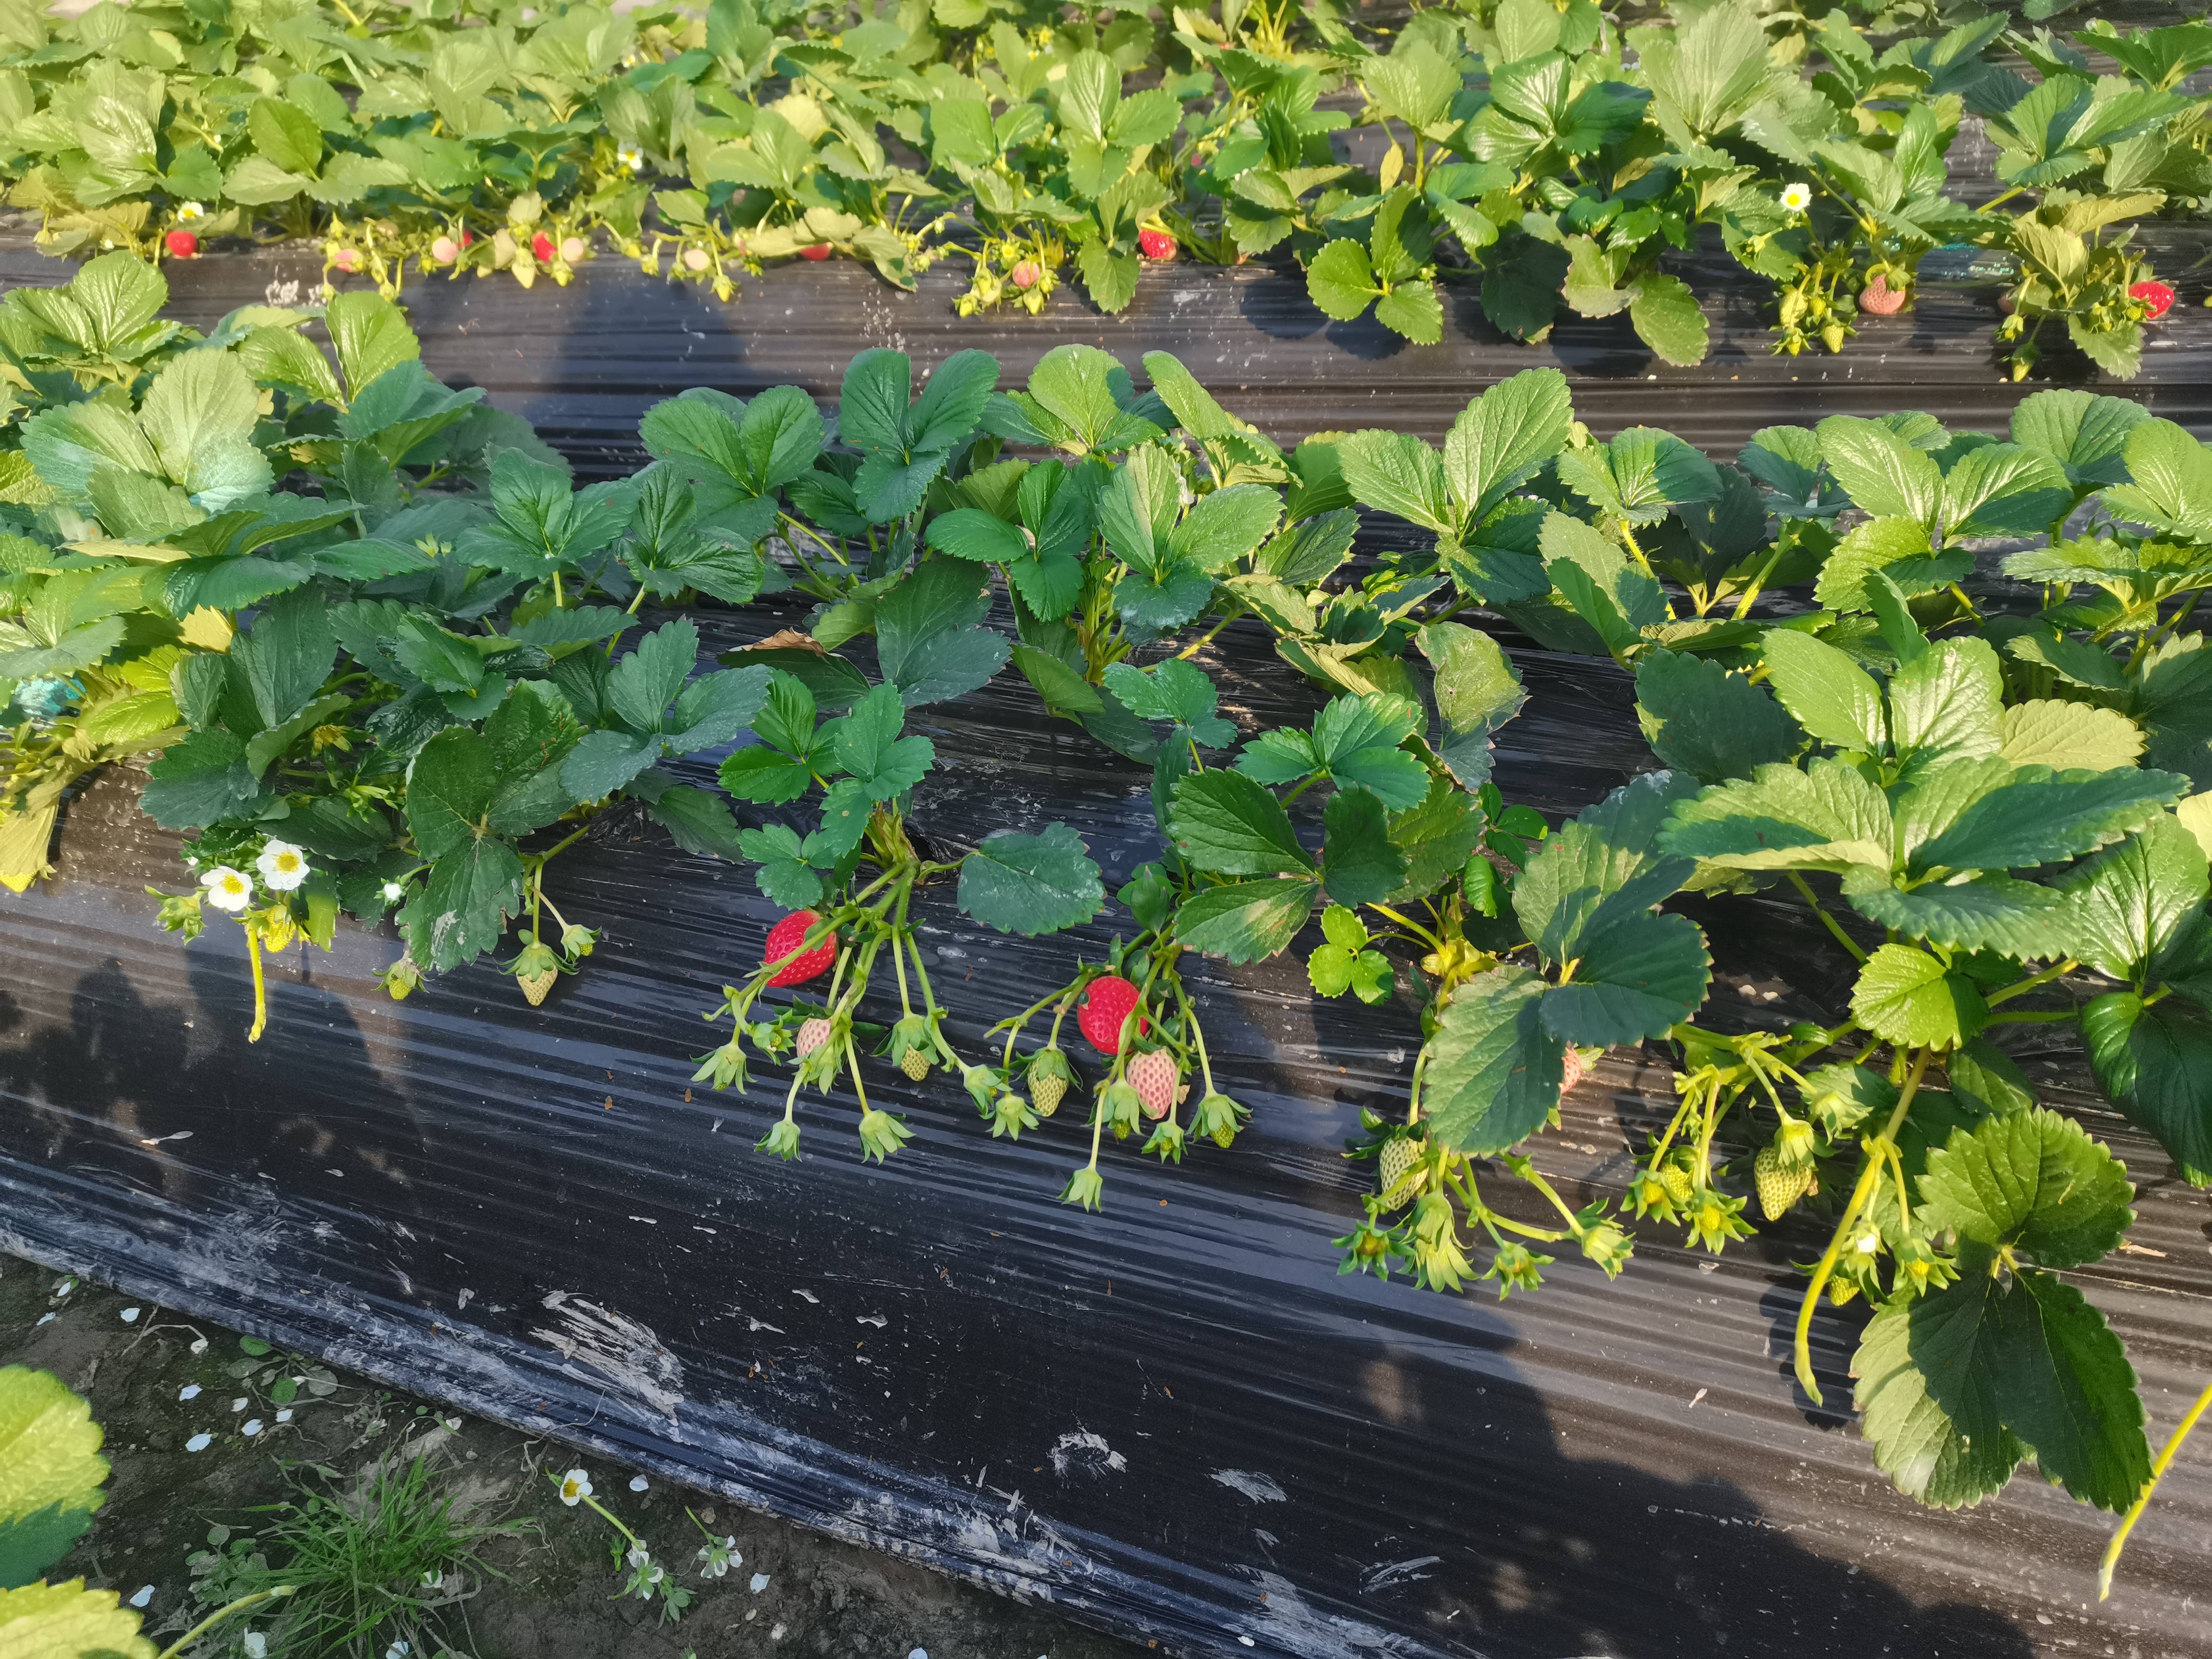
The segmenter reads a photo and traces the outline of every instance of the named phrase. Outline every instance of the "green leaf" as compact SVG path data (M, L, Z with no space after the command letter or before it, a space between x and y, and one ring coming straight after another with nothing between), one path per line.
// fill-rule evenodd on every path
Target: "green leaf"
M2065 471L2052 456L2014 444L1990 443L1968 451L1955 462L1943 479L1941 511L1947 540L1972 537L2033 535L2047 530L2055 520L2064 517L2074 505L2075 494Z
M1441 302L1432 284L1425 280L1400 281L1376 304L1376 320L1415 343L1433 345L1441 342L1443 315Z
M1077 251L1077 262L1086 293L1100 309L1110 315L1126 309L1134 298L1141 268L1137 256L1115 251L1108 242L1100 240L1085 242Z
M249 109L247 126L257 152L277 167L289 173L312 175L317 169L323 153L322 132L314 118L305 111L273 97L257 98Z
M511 844L495 837L472 838L436 859L422 888L402 909L398 919L408 942L410 955L424 966L441 972L456 967L496 946L505 931L506 919L520 903L523 871L520 856ZM410 786L410 823L414 805Z
M1053 713L1078 715L1103 713L1105 704L1098 690L1089 684L1077 670L1051 653L1024 642L1015 642L1011 649L1014 664L1036 690L1047 708Z
M1675 367L1692 367L1705 360L1710 343L1710 325L1691 288L1679 277L1654 272L1642 277L1636 285L1636 293L1627 309L1637 335L1663 361Z
M950 556L971 561L1010 563L1028 558L1032 551L1020 527L980 509L959 508L937 515L929 521L927 536L927 545Z
M1921 1224L1930 1230L1952 1229L1994 1249L2008 1247L2045 1269L2080 1267L2101 1259L2116 1248L2134 1220L2133 1190L2123 1165L2074 1121L2040 1108L1996 1116L1953 1131L1946 1146L1931 1152L1918 1185Z
M1751 776L1759 766L1785 761L1797 748L1803 734L1772 696L1748 679L1706 658L1660 650L1645 653L1638 663L1636 682L1638 715L1655 754L1666 765L1711 782Z
M1036 835L1004 833L992 836L962 861L957 898L962 911L999 932L1032 936L1082 925L1096 916L1105 902L1100 872L1075 830L1055 823Z
M1978 757L1996 753L2002 741L2002 674L1994 648L1984 639L1972 638L1943 641L1897 672L1889 684L1890 736L1898 757L1920 763Z
M1853 503L1874 518L1902 517L1929 525L1935 520L1942 493L1942 477L1935 459L1878 421L1833 415L1820 422L1816 428L1821 456L1829 472L1850 496Z
M398 307L380 293L366 290L332 297L323 318L346 381L356 394L380 380L390 370L405 362L420 361L420 344Z
M2145 770L2054 774L2043 767L2017 769L2010 780L1972 801L1943 832L1917 848L1912 860L1915 870L2015 870L2069 860L2102 847L2147 825L2189 791L2187 780L2177 775Z
M1308 292L1315 306L1329 317L1340 321L1353 321L1363 316L1380 294L1366 246L1348 238L1329 241L1314 258L1307 271Z
M960 696L981 687L1004 666L1011 655L1012 643L1005 635L979 625L990 609L989 573L955 559L931 559L918 566L878 600L875 612L879 667L909 708Z
M1255 552L1273 532L1281 516L1281 500L1273 487L1257 484L1236 484L1212 492L1196 501L1171 534L1171 545L1176 556L1209 574L1218 573Z
M1547 988L1541 978L1524 968L1501 964L1458 986L1430 1042L1423 1087L1423 1105L1431 1136L1445 1147L1475 1158L1506 1152L1544 1127L1557 1103L1564 1072L1564 1044L1542 1030L1541 1006Z
M0 1370L0 1589L28 1584L64 1554L105 1501L108 1462L99 1455L103 1436L87 1404L50 1373L13 1365Z
M2045 765L2057 770L2118 770L2136 765L2146 742L2142 729L2119 711L2081 702L2033 699L2003 709L2000 754L2015 765Z
M1549 961L1561 964L1580 957L1586 943L1621 917L1644 913L1676 891L1693 871L1694 860L1662 852L1659 832L1674 805L1695 793L1695 781L1679 774L1647 774L1615 790L1546 841L1514 887L1514 910L1528 937Z
M1841 872L1858 866L1887 872L1892 866L1890 806L1880 790L1846 762L1820 759L1802 770L1779 763L1759 767L1752 780L1718 786L1678 806L1659 840L1669 853L1743 869L1817 868Z
M1658 524L1673 508L1685 504L1715 500L1723 489L1717 469L1701 453L1671 434L1645 427L1628 427L1607 443L1565 450L1554 463L1559 481L1603 514L1633 525Z
M610 677L607 696L609 707L623 720L638 732L657 732L661 730L665 712L683 690L699 659L698 628L688 619L678 619L650 632L616 664Z
M1472 398L1455 422L1443 450L1443 473L1466 519L1480 523L1504 500L1535 477L1565 447L1573 422L1571 397L1565 374L1554 368L1522 370Z
M2142 421L2126 435L2124 455L2130 482L2106 489L2100 499L2114 517L2196 543L2212 540L2212 453L2185 428L2168 420L2153 418Z
M1239 964L1270 957L1287 946L1305 922L1322 889L1310 876L1285 879L1253 879L1209 888L1184 902L1176 913L1174 935L1186 947ZM1212 777L1234 775L1209 773L1200 775Z
M155 1644L139 1634L140 1615L122 1607L118 1591L87 1589L80 1578L57 1584L33 1583L21 1588L0 1589L0 1639L27 1659L157 1659Z
M1868 585L1871 573L1887 573L1908 596L1929 591L1966 575L1973 566L1971 554L1954 553L1939 559L1931 547L1927 526L1916 519L1902 517L1872 518L1849 531L1822 566L1814 590L1815 601L1824 608L1841 611L1863 611L1875 608Z
M1425 897L1468 867L1468 861L1485 831L1486 823L1475 799L1445 777L1432 778L1429 795L1420 805L1390 818L1391 839L1406 855L1408 869L1403 884L1389 897L1391 903L1405 903ZM1483 871L1492 869L1486 861L1478 860Z
M1543 1028L1553 1036L1578 1046L1612 1046L1661 1036L1692 1015L1704 1000L1710 980L1710 958L1697 926L1683 916L1639 913L1621 915L1584 939L1571 979L1547 993L1542 1000Z
M156 823L167 828L199 827L216 823L258 794L259 784L247 766L246 743L226 730L196 731L167 748L149 769L152 778L140 796L140 808Z
M2077 1290L2045 1273L2015 1274L2010 1290L1998 1301L1996 1340L1990 1357L2002 1415L2008 1430L2027 1443L2045 1477L2078 1499L2114 1513L2130 1508L2148 1480L2151 1466L2136 1375L2119 1340Z
M1419 708L1409 700L1381 694L1334 698L1315 719L1311 748L1316 764L1344 788L1365 789L1392 811L1406 811L1419 805L1429 791L1429 775L1422 761L1400 746L1419 728Z
M920 736L901 736L906 711L896 686L878 685L855 703L850 714L823 727L820 744L865 792L869 801L884 803L912 788L927 773L935 759L932 740Z
M1185 730L1202 746L1219 749L1236 737L1235 725L1216 714L1218 694L1212 681L1194 665L1170 657L1142 671L1126 662L1110 665L1103 675L1108 690L1130 712L1141 720L1169 721Z
M2119 846L2112 848L2068 872L2055 889L2068 905L2073 927L2068 951L2112 978L2140 983L2158 951L2203 908L2208 892L2208 857L2196 837L2174 817L2161 814Z
M305 592L287 595L263 610L250 631L233 641L231 659L243 669L257 714L265 727L280 726L306 708L321 689L336 660L337 645L329 623L327 607L319 595Z
M1333 794L1325 806L1322 878L1329 897L1337 904L1350 906L1384 900L1402 884L1408 869L1405 857L1390 838L1384 802L1366 790L1349 790Z
M741 834L727 803L707 790L688 786L669 787L645 803L647 814L668 830L678 847L689 854L737 860L742 854Z
M1462 515L1450 491L1443 466L1436 451L1415 437L1385 430L1365 430L1354 433L1340 445L1344 481L1359 503L1440 532L1455 534Z
M1874 1448L1875 1462L1904 1494L1935 1507L1950 1509L1973 1504L2002 1489L2027 1450L2003 1425L1985 1376L1973 1378L1978 1386L1946 1382L1942 1399L1914 1355L1915 1344L1942 1352L1942 1338L1962 1328L1972 1340L1995 1285L1984 1273L1969 1276L1932 1295L1893 1300L1880 1309L1863 1334L1853 1364L1863 1431Z
M2094 1000L2082 1010L2081 1030L2100 1085L2131 1123L2155 1136L2191 1186L2212 1187L2212 1017L2189 1001L2171 996L2148 1006L2143 997L2131 991L2110 994Z
M1880 753L1883 744L1883 704L1880 687L1844 652L1802 633L1785 629L1769 629L1761 644L1770 681L1781 704L1814 739L1841 749Z
M1212 769L1180 779L1175 785L1168 828L1178 849L1198 869L1216 874L1247 876L1303 875L1312 872L1313 863L1299 844L1286 813L1269 790L1239 772Z
M1996 951L2021 960L2052 959L2066 954L2077 934L2065 896L2052 889L1993 874L1970 880L1929 884L1907 890L1893 885L1885 872L1855 870L1844 878L1843 893L1860 913L1885 927L1948 949Z
M1953 1048L1977 1033L1987 1019L1987 1010L1972 982L1962 975L1949 973L1936 957L1910 945L1893 944L1880 946L1862 967L1853 989L1850 1007L1853 1017L1871 1033L1899 1047Z
M2069 481L2078 489L2123 482L2126 476L2124 452L2128 435L2150 415L2141 404L2130 400L2069 389L2053 389L2034 393L2015 406L2009 427L2013 442L2045 452L2060 463Z

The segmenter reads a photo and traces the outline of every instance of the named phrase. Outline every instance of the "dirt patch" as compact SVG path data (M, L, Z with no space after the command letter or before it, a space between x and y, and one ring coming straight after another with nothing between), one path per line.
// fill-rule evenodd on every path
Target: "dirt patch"
M80 1575L131 1597L148 1586L147 1629L170 1641L198 1617L190 1559L265 1523L257 1511L295 1495L296 1480L341 1492L381 1457L428 1452L473 1516L533 1522L522 1535L491 1539L479 1553L498 1575L475 1581L448 1620L454 1647L469 1659L749 1659L785 1655L902 1659L919 1648L935 1659L1131 1659L1147 1651L904 1562L828 1539L656 1479L633 1491L631 1471L434 1406L12 1257L0 1257L0 1362L48 1369L88 1400L106 1431L111 1494L91 1531L50 1577ZM627 1575L610 1557L611 1527L586 1508L564 1506L549 1478L581 1462L596 1493L696 1595L679 1622L663 1622L663 1601L614 1600ZM695 1554L706 1540L685 1507L743 1558L718 1579L702 1576ZM195 1653L236 1654L249 1620ZM319 1659L270 1644L269 1659Z

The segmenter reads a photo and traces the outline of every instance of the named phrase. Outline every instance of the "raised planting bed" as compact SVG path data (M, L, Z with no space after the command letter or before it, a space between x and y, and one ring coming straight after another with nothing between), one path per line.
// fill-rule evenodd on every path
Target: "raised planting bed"
M572 919L606 931L589 969L533 1012L488 964L388 1001L377 985L394 940L342 929L335 952L271 963L271 1036L247 1046L252 988L235 929L181 948L149 927L144 886L170 878L174 842L137 812L132 781L112 775L70 811L57 879L0 909L10 979L0 1052L2 1244L493 1418L553 1435L1188 1654L1543 1656L1668 1654L2023 1656L2118 1643L2175 1655L2207 1650L2194 1601L2212 1481L2203 1452L2185 1455L2136 1533L2113 1602L2094 1603L2094 1571L2110 1521L2027 1478L1976 1510L1931 1512L1893 1492L1840 1410L1857 1318L1824 1313L1814 1328L1826 1411L1790 1382L1790 1264L1818 1253L1819 1229L1790 1225L1717 1261L1650 1238L1618 1283L1566 1255L1531 1296L1444 1297L1337 1271L1328 1241L1357 1219L1362 1176L1339 1155L1363 1105L1386 1105L1419 1037L1410 1008L1313 1001L1298 961L1192 972L1221 1085L1255 1109L1234 1152L1198 1148L1178 1170L1110 1152L1108 1207L1087 1218L1056 1201L1088 1136L1067 1115L1015 1142L991 1139L951 1082L884 1089L917 1138L886 1165L863 1164L841 1129L788 1166L750 1150L776 1105L692 1087L702 1010L752 961L773 912L741 869L678 853L652 828L612 829L564 856L560 901ZM1001 684L921 721L945 758L915 813L973 839L1054 816L1078 828L1113 882L1158 847L1142 769L1114 759ZM2212 1366L2202 1269L2203 1200L2088 1089L2077 1054L2030 1041L2012 1048L2043 1093L2106 1135L2139 1188L2131 1250L2072 1277L2125 1337L2154 1419L2170 1423ZM1533 701L1500 739L1497 775L1509 796L1557 815L1581 808L1644 762L1624 676L1516 645ZM1695 908L1717 959L1711 1018L1832 1013L1852 966L1799 912L1729 900ZM1572 1204L1620 1194L1644 1140L1674 1109L1667 1066L1604 1060L1529 1151ZM977 929L927 896L921 935L961 1044L1127 922L1024 942ZM1235 631L1208 665L1247 730L1313 706L1304 684ZM701 619L711 646L740 643L790 618Z
M410 278L401 294L434 374L453 384L483 386L495 404L524 416L591 476L630 471L641 459L636 422L647 406L690 386L708 386L743 395L790 383L832 399L847 360L866 345L907 350L922 369L970 347L990 350L1019 381L1048 350L1071 343L1102 346L1137 372L1146 351L1176 354L1239 415L1280 438L1382 425L1439 442L1471 394L1526 368L1555 366L1569 376L1579 417L1601 435L1635 424L1663 427L1717 456L1729 456L1764 426L1923 409L1955 427L2001 428L2021 398L2051 385L2082 385L2140 401L2155 413L2200 430L2212 426L2212 319L2205 271L2182 278L2183 302L2148 335L2142 373L2133 382L2112 382L2069 349L2052 349L2035 379L2014 384L2000 370L1989 345L1995 290L1926 290L1912 312L1863 321L1863 334L1844 356L1771 354L1768 296L1723 255L1705 261L1699 287L1716 343L1705 364L1677 369L1654 357L1623 319L1563 319L1547 342L1530 347L1499 336L1469 299L1437 346L1415 346L1373 322L1334 323L1313 307L1298 273L1185 264L1148 268L1128 310L1108 316L1066 292L1040 318L956 315L964 276L941 266L905 292L851 262L787 265L744 283L730 305L607 256L584 265L566 289L544 280L526 293L505 278ZM325 273L319 250L304 244L167 263L174 316L206 328L234 307L281 295L311 303ZM0 284L60 285L76 268L16 243L0 246ZM2205 236L2182 227L2169 232L2174 270L2205 252Z

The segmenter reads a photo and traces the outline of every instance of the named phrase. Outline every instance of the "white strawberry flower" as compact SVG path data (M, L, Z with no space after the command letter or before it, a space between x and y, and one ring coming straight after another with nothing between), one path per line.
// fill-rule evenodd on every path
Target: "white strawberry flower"
M179 204L174 217L179 223L189 222L206 217L208 210L204 204L198 201L187 201Z
M617 149L617 162L634 173L641 172L645 162L644 155L639 147L630 144L623 144Z
M593 1489L586 1470L580 1468L569 1470L561 1484L560 1495L564 1505L575 1508L584 1498L592 1496Z
M1802 215L1809 207L1813 198L1809 185L1802 182L1794 182L1784 187L1780 198L1782 206L1792 214Z
M250 877L225 864L208 872L201 878L207 890L207 902L221 910L235 913L245 909L252 898L252 884Z
M293 844L273 838L267 842L256 864L256 867L266 885L274 891L291 891L300 887L311 870L302 849Z

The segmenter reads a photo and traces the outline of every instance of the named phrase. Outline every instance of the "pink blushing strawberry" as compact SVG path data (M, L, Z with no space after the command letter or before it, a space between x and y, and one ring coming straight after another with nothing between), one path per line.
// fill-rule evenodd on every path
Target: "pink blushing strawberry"
M830 1019L817 1017L802 1022L797 1035L796 1046L797 1057L803 1060L819 1051L830 1038L832 1028Z
M1157 1120L1164 1117L1175 1103L1179 1079L1178 1070L1171 1055L1163 1050L1152 1050L1133 1056L1126 1070L1127 1079L1138 1094L1146 1117Z
M1109 975L1091 981L1078 1009L1079 1024L1085 1036L1101 1054L1118 1054L1123 1024L1138 1001L1138 988L1126 978ZM1148 1024L1141 1014L1136 1021L1136 1034L1142 1036L1149 1030Z
M764 966L791 957L767 982L770 988L786 988L808 983L830 969L836 957L836 936L833 932L818 945L798 955L808 931L821 918L811 909L802 909L786 915L770 930L762 958Z
M559 247L560 257L564 261L573 264L581 261L586 252L586 245L584 239L579 236L570 236L562 240Z
M832 251L829 244L823 243L799 249L799 257L812 261L822 261L830 258Z
M1906 290L1891 287L1884 276L1877 275L1872 278L1859 296L1858 303L1861 310L1876 316L1888 316L1895 314L1904 307L1909 297Z
M1017 264L1011 272L1012 280L1018 289L1027 290L1034 287L1042 275L1041 268L1036 261L1025 259Z
M2166 315L2175 303L2175 291L2167 284L2154 279L2148 279L2131 285L2128 291L2130 297L2143 304L2146 307L2143 321L2158 321Z
M450 264L458 259L462 251L462 245L449 236L440 236L432 242L429 252L433 259L440 264Z

